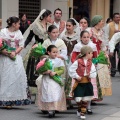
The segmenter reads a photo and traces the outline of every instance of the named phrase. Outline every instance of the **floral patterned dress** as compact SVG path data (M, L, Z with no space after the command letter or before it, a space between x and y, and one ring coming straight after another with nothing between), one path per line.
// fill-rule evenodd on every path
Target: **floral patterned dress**
M97 81L98 93L98 99L102 99L103 96L108 96L112 95L112 90L111 86L112 86L110 75L108 67L108 65L102 64L97 64L97 70L98 68L97 75L98 73L97 77ZM87 30L90 32L91 36L91 40L92 40L95 45L96 43L97 51L97 55L99 55L100 51L105 51L107 50L106 47L105 35L103 30L102 29L100 30L96 33L97 32L93 29L95 28L88 28Z
M0 54L0 68L3 68L1 69L0 70L0 106L6 106L21 105L25 105L30 104L30 102L27 98L27 80L26 75L23 64L22 58L20 54L18 54L16 55L16 59L15 61L11 59L7 56ZM13 32L9 32L8 28L5 28L1 30L0 37L5 41L7 45L13 48L23 47L24 45L24 40L22 34L19 30Z

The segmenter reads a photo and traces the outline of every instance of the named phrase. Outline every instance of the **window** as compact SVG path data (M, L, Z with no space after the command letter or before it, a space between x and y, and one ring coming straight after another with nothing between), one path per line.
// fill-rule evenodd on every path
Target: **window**
M32 23L34 21L39 14L40 10L41 0L33 0L35 1L31 0L19 0L19 15L22 13L26 13L27 15L28 21L29 19Z

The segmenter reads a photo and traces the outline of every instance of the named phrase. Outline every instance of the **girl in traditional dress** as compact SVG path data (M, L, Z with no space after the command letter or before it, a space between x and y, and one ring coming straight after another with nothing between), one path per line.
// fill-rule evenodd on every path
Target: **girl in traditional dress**
M92 20L91 23L92 27L85 30L89 31L90 35L91 35L91 39L94 44L96 44L97 50L97 56L99 55L100 51L104 51L107 56L106 52L107 48L106 45L107 47L107 43L106 39L105 34L102 28L103 28L104 23L103 21L103 17L99 15L95 15ZM97 64L97 68L99 69L97 72L98 73L97 77L98 91L98 100L102 100L103 96L107 96L112 95L111 83L111 79L109 73L108 65L102 64ZM103 67L103 69L100 69L101 68Z
M1 30L0 34L0 38L4 39L3 40L7 45L13 49L13 51L8 51L8 49L7 48L2 50L0 56L0 81L1 85L0 90L0 106L9 106L9 107L17 105L26 105L30 103L30 102L27 98L27 80L23 64L22 58L20 54L20 51L23 49L24 45L24 39L20 30L19 29L20 25L20 21L18 17L10 17L7 21L8 27Z
M81 32L89 27L89 19L86 17L82 17L84 18L81 18L79 22L80 28L80 32Z
M24 36L25 40L25 47L30 43L33 37L35 38L35 43L40 43L42 44L44 40L48 38L48 36L47 32L48 28L51 24L50 21L51 23L51 14L52 14L50 10L43 9L35 20L29 27L26 31L23 36ZM24 65L26 69L27 77L29 86L36 86L35 83L35 81L38 76L38 75L35 71L35 67L39 60L40 59L36 59L32 57L29 57L30 52L29 52L25 55L27 56L23 56L24 58Z
M78 109L77 114L81 117L79 118L84 119L86 118L85 116L87 105L87 101L90 101L92 99L93 95L93 87L90 81L92 79L90 78L95 78L96 76L96 70L94 65L91 60L93 56L93 52L92 48L88 46L85 46L81 48L81 53L79 55L77 60L70 66L69 71L69 75L73 78L74 78L77 83L78 81L78 83L75 89L74 90L74 97L76 102L78 106Z
M63 60L67 60L67 48L63 40L59 38L58 39L59 33L59 32L58 28L54 25L50 25L48 28L48 32L49 38L47 39L43 42L42 46L47 49L48 46L51 45L55 45L58 49L58 51L59 55L58 53L57 57L62 59Z
M59 58L57 57L58 51L56 46L55 45L51 45L47 48L47 52L49 56L49 59L52 63L53 67L53 71L49 70L44 73L42 79L40 89L38 93L38 105L40 110L44 111L48 111L49 115L49 117L54 117L55 113L55 110L59 111L63 111L66 110L66 102L64 90L64 87L62 87L51 78L49 77L55 75L55 74L62 75L64 72L64 65L63 61Z
M80 54L81 50L82 47L85 46L90 46L92 48L93 52L93 58L96 57L97 57L97 50L96 46L90 39L90 35L88 31L83 30L80 35L80 39L81 38L79 42L75 45L73 50L72 53L71 57L72 55L71 59L72 63L76 60L77 56ZM97 85L95 77L94 80L92 77L91 82L93 86L93 90L94 94L93 99L98 99L98 96ZM91 105L91 101L88 101L87 113L90 114L92 114ZM73 78L72 81L72 85L73 85L75 80Z

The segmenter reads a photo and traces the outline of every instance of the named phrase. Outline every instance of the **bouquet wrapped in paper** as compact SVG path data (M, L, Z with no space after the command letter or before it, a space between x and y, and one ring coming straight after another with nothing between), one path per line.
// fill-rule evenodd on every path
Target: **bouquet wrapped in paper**
M52 63L49 59L44 58L44 59L39 62L36 67L36 71L41 74L42 74L48 70L52 70L52 66L53 68ZM61 77L56 74L57 75L51 76L50 77L61 86L63 86L64 85L61 80Z
M10 53L11 55L11 52L16 50L17 49L9 46L0 38L0 52L4 49L6 49L9 55ZM16 60L16 57L10 59L15 60Z
M40 57L46 53L46 49L39 43L38 45L34 45L32 48L31 52L31 56L35 58L39 58Z
M108 62L108 58L107 57L103 51L101 51L97 58L93 58L92 61L94 64L100 63L103 64L110 64Z

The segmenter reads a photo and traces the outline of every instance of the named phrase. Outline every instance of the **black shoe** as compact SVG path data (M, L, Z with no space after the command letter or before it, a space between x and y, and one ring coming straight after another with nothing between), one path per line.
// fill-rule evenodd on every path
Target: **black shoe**
M55 116L55 112L49 112L49 118L51 118Z
M55 117L55 113L57 112L53 112L53 117Z
M55 110L55 113L59 113L59 111Z
M93 113L91 109L87 109L87 114L91 115Z
M48 114L48 111L41 110L43 114Z
M92 101L91 100L91 105L93 105L94 106L98 104L96 103Z
M53 117L53 113L49 113L49 118L52 118Z

